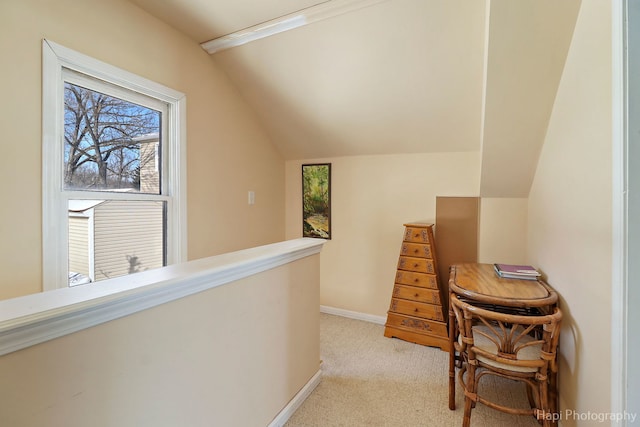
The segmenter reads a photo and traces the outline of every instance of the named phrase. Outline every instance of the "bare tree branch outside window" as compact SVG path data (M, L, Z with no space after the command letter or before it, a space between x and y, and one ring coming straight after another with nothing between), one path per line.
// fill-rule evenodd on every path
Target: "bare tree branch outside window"
M160 112L111 96L66 82L64 96L65 110L65 125L64 129L65 147L64 158L65 164L64 189L112 190L123 189L140 191L140 170L149 162L157 162L153 156L141 155L141 138L151 134L159 135L160 123Z

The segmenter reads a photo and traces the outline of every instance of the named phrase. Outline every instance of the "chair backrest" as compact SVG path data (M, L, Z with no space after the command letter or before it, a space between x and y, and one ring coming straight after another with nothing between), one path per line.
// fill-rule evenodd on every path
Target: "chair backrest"
M490 310L476 306L469 302L461 300L455 294L451 294L450 300L459 329L460 336L458 342L459 350L468 354L471 361L477 359L495 367L507 370L530 372L536 371L546 373L550 363L555 363L562 313L556 306L551 314L530 315L512 314Z

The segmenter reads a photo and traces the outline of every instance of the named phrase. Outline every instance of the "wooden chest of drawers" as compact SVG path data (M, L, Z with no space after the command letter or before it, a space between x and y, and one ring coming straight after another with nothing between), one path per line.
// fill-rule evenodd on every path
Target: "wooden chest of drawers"
M443 308L442 302L446 296L440 285L433 231L433 224L419 223L404 224L405 230L403 241L400 252L394 286L384 334L387 337L394 337L408 341L430 346L440 347L444 352L449 350L448 332L446 321L447 316Z

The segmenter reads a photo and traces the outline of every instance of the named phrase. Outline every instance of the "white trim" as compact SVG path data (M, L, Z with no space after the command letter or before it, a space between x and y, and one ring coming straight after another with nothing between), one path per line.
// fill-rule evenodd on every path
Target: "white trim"
M319 369L310 380L305 385L278 414L268 426L269 427L283 427L289 419L321 382L321 372Z
M89 213L87 226L88 228L87 232L88 234L88 246L87 250L88 258L89 273L89 277L92 282L95 281L95 207L88 210L88 215Z
M140 311L262 272L320 252L324 239L301 238L192 261L81 286L69 287L7 300L0 301L0 356Z
M61 150L56 149L59 136L62 135L62 119L61 112L63 95L62 88L59 83L62 79L62 68L59 64L58 56L43 40L42 105L42 186L43 190L42 197L43 212L42 227L43 251L42 255L43 287L44 291L56 289L58 284L67 273L68 267L68 257L59 247L68 248L68 233L61 233L60 228L67 228L68 218L61 223L53 224L53 220L44 213L49 212L58 212L60 217L64 214L68 215L65 211L65 202L62 198L49 196L59 192L62 188L62 176L56 170L52 170L53 165L61 165L63 161Z
M84 199L103 197L87 192L63 191L62 155L61 142L63 115L63 73L70 70L143 95L166 104L167 110L162 122L166 129L163 158L164 175L162 179L163 195L109 193L109 199L128 199L163 198L167 203L168 216L166 237L167 264L187 261L186 138L186 98L184 94L134 74L69 49L48 40L43 40L43 108L42 112L43 142L42 160L43 174L43 291L68 287L68 225L67 200L74 197Z
M486 109L488 74L490 39L490 34L491 2L487 1L485 5L484 30L483 50L482 77L481 109L480 132L479 138L480 142L480 153L482 153L484 147L485 125L486 120L485 119L487 114ZM482 173L480 179L480 187L479 185L480 192L479 196L482 196ZM477 251L479 254L479 249L480 239L476 239L478 240L476 244L478 246Z
M328 0L319 4L306 8L294 13L289 14L225 35L209 41L202 43L201 47L210 54L223 50L235 47L293 29L297 28L340 15L377 4L388 0Z
M627 336L627 273L626 229L627 214L626 209L627 185L626 160L627 132L627 97L626 24L626 0L612 2L612 157L613 161L612 192L612 276L611 361L611 392L610 401L612 413L625 413L627 408ZM612 421L612 425L625 426L627 421Z
M167 136L171 140L181 142L170 145L170 155L162 154L163 160L169 162L167 171L175 182L169 188L169 194L173 199L168 205L169 214L175 219L170 223L178 225L176 230L169 229L167 243L167 261L184 262L188 259L187 254L187 225L188 221L187 214L187 168L186 164L187 154L187 112L186 97L185 96L173 103L169 111Z
M373 323L383 325L386 323L386 318L383 316L374 315L365 313L357 312L343 309L320 305L320 312L344 317Z
M144 78L137 75L80 53L51 41L45 39L43 42L43 51L48 50L53 56L52 58L63 67L100 79L118 86L122 86L139 93L171 103L185 98L184 94L160 84Z

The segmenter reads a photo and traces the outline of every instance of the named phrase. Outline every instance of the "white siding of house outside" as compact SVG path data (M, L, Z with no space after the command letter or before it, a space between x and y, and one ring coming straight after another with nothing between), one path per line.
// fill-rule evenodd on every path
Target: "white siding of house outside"
M95 247L95 281L124 275L138 271L143 271L163 266L164 260L163 245L164 235L164 207L162 202L154 201L106 201L95 208L94 219ZM134 264L133 259L138 261Z
M82 274L88 277L92 276L89 259L90 254L89 223L89 217L81 214L70 214L69 219L69 271Z
M143 193L156 194L160 194L160 177L159 172L160 168L159 147L159 139L157 134L152 134L148 136L139 137L140 147L140 191Z

